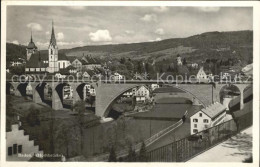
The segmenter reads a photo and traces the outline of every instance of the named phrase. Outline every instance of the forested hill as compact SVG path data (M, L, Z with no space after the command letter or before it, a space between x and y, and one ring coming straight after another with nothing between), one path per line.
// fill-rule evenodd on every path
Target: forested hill
M26 46L13 44L11 43L7 43L6 46L6 61L8 62L16 60L19 58L27 59L26 58Z
M134 59L147 59L151 60L160 61L179 54L190 59L204 59L210 57L216 57L216 52L221 53L224 57L235 51L237 56L241 59L245 61L252 58L253 35L253 31L235 31L231 32L209 32L196 35L185 38L176 38L168 39L160 41L137 43L125 44L104 45L90 46L79 47L70 49L62 49L58 51L63 52L68 56L82 56L83 53L101 57L101 58L105 58L109 55L110 58L122 58L122 57ZM26 46L18 45L7 43L7 61L14 60L18 58L26 58Z
M185 38L176 38L168 39L160 41L148 42L139 43L123 44L119 44L88 46L80 47L69 49L62 50L67 53L80 51L99 52L104 52L113 54L114 53L130 52L145 53L150 53L178 47L178 46L191 47L197 49L214 49L226 47L250 46L252 46L253 38L253 31L234 31L232 32L209 32Z

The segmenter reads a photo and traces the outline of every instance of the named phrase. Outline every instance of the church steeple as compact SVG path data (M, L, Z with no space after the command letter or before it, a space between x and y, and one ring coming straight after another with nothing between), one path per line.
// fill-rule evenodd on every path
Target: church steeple
M30 42L32 43L33 42L32 33L32 29L31 32L31 38Z
M52 20L52 32L50 41L50 45L56 46L56 40L54 30L54 25Z

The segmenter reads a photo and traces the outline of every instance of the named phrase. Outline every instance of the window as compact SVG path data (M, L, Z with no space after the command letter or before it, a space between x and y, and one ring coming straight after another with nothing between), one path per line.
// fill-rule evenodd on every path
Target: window
M209 122L208 119L204 119L203 121L204 123L208 123Z
M199 113L199 116L202 117L202 113Z
M17 144L13 144L13 154L17 154Z
M197 128L197 124L194 124L194 128Z
M199 131L197 129L193 129L193 133L197 133Z
M22 153L22 145L18 145L18 153Z
M12 147L8 147L8 155L11 156L12 154Z
M193 122L198 122L198 119L193 119Z
M51 48L51 54L53 54L53 50Z

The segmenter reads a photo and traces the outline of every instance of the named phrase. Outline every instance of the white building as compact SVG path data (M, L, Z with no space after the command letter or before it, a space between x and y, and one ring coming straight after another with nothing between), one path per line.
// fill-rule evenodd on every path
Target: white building
M10 63L12 67L18 66L22 66L24 63L25 62L24 59L18 58L19 59L15 61L11 61Z
M208 77L206 73L203 68L204 67L201 67L197 74L197 79L200 81L204 82L204 81L208 82Z
M194 114L190 117L191 134L194 134L201 131L217 125L223 122L225 122L224 121L226 114L226 107L223 105L217 102L215 102L207 107L202 109Z
M133 96L134 96L136 97L136 101L139 102L143 102L150 99L150 94L149 89L145 86L143 85L138 88L133 88Z
M90 78L91 77L89 73L86 71L84 73L83 71L82 77L86 78Z
M153 92L155 89L161 87L157 84L151 84L151 88Z
M88 84L86 84L83 89L83 92L89 93L91 96L96 96L96 92L93 86ZM84 99L86 98L85 96Z
M133 95L133 91L131 90L126 92L123 94L123 96L128 97L132 97Z
M116 72L117 73L114 73L113 77L115 81L118 81L124 79L124 76Z
M34 141L33 140L29 140L29 135L24 135L24 130L19 130L19 125L17 124L13 125L11 125L11 131L7 132L6 133L6 160L9 161L27 161L29 160L35 155L41 154L41 156L43 155L43 151L40 151L38 145L34 145ZM18 156L20 155L28 155L26 156Z
M71 64L66 55L62 53L59 53L58 59L58 63L59 69L64 69L71 65Z

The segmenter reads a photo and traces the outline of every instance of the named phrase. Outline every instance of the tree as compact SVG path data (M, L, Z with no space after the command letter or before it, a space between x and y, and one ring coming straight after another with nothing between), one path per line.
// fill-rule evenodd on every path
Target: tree
M147 154L146 149L146 147L144 142L142 142L141 148L139 154L139 161L142 162L147 162L147 157L146 152Z
M125 64L126 60L124 57L120 59L120 63L123 64Z
M133 151L132 144L129 144L129 147L127 159L128 162L136 162L136 154L134 149Z
M30 106L29 111L30 111L28 115L27 114L26 119L29 125L31 126L40 125L39 112L39 110L33 106Z
M114 147L113 145L110 150L110 152L108 162L117 162L117 159Z
M77 101L73 106L74 107L72 107L74 111L78 113L77 117L77 121L76 121L78 128L79 126L80 132L80 141L81 149L80 154L82 153L83 143L83 131L85 123L83 122L85 122L84 119L85 105L84 101L80 100L81 101Z
M183 61L183 65L186 65L187 63L186 58L184 58Z

